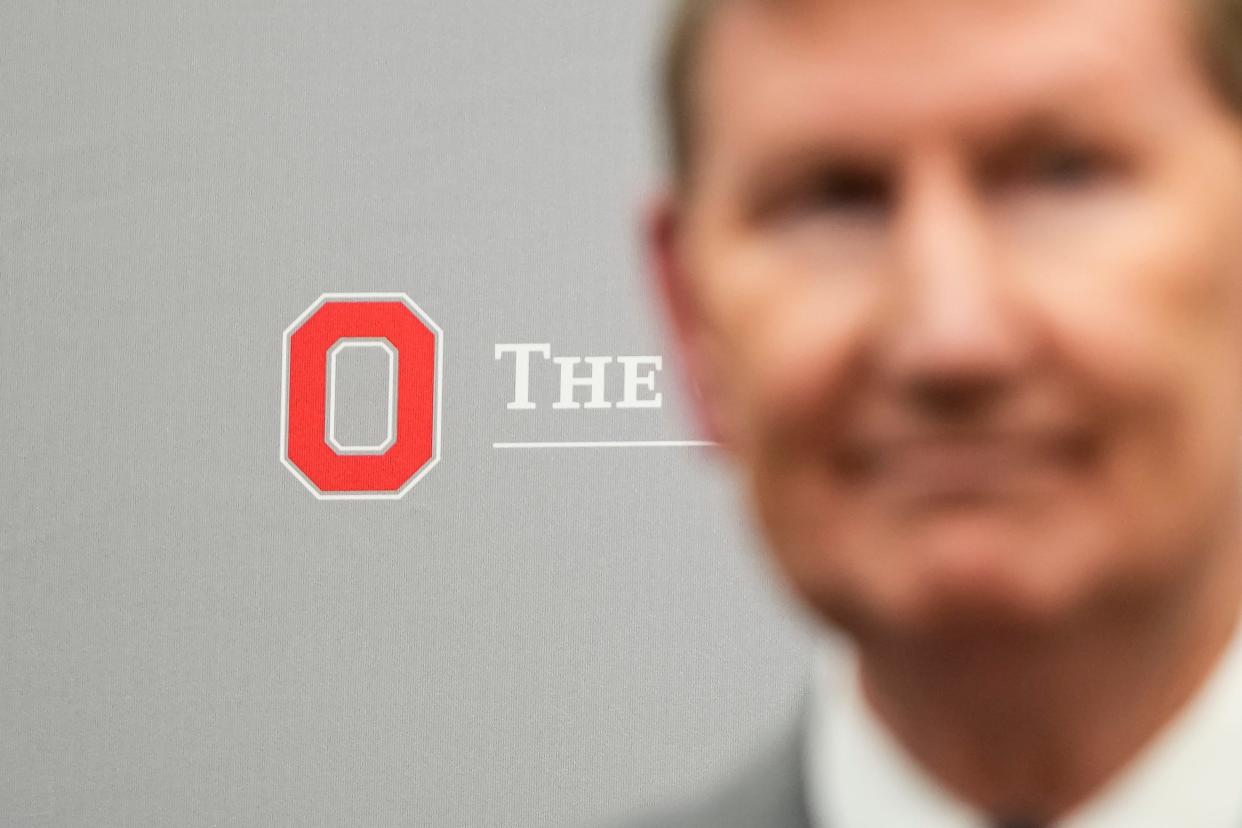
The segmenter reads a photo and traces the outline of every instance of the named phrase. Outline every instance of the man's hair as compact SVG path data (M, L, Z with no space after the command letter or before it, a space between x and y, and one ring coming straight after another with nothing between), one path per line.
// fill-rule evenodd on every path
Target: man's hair
M709 20L723 0L675 0L673 16L665 49L663 68L663 101L668 153L673 172L678 179L684 178L690 164L691 146L691 134L693 130L695 89L697 77L696 68Z
M694 147L695 112L698 65L706 30L720 7L738 0L674 0L673 15L663 59L663 102L669 159L675 178L684 181L690 168ZM1213 84L1229 105L1242 115L1242 0L1185 0L1195 7L1204 60Z

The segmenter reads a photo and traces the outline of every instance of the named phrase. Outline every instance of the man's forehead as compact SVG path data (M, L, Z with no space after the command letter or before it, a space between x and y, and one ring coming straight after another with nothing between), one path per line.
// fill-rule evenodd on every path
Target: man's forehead
M962 47L982 47L1000 38L1003 42L993 44L999 51L1010 51L1022 41L1069 41L1076 32L1108 34L1129 39L1184 33L1194 11L1205 4L1199 0L1062 0L718 0L706 33L710 53L713 42L717 51L748 44L753 47L762 43L782 50L799 48L867 51L881 43L899 51L878 55L890 61L913 60L924 54Z
M1002 118L1008 108L1018 117L1023 107L1056 105L1077 97L1080 105L1117 104L1120 100L1159 96L1198 71L1190 44L1188 4L1181 0L914 0L738 0L724 5L706 34L701 65L704 128L725 114L733 127L750 118L756 127L780 128L782 117L804 122L820 113L840 127L894 129L960 117Z

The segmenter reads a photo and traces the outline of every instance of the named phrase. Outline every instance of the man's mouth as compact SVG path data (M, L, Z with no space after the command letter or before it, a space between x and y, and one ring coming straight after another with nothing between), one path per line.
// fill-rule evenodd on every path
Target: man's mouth
M1097 450L1097 441L1089 430L1078 428L1047 428L1041 429L972 431L952 433L891 435L850 442L834 454L835 468L859 484L878 486L901 498L940 500L990 498L1012 495L1032 484L1081 468Z

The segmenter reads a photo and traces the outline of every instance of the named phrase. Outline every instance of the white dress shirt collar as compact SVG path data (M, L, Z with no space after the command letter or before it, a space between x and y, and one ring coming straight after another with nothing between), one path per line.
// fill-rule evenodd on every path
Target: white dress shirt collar
M862 698L857 663L851 647L836 636L825 636L816 651L805 765L808 806L814 828L987 828L987 817L945 790L905 752ZM1240 628L1212 675L1184 710L1101 791L1057 824L1057 828L1242 828L1242 632Z

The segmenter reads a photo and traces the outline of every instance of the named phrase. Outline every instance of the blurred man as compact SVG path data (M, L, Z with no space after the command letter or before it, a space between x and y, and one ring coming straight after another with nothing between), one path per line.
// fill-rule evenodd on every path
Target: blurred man
M950 828L1012 824L1104 828L1242 828L1242 539L1238 511L1242 401L1242 154L1240 5L1229 0L692 0L683 3L667 66L674 174L650 224L651 247L704 423L742 473L775 562L816 617L851 641L851 658L819 669L810 713L783 758L727 785L718 798L657 825L834 828Z

